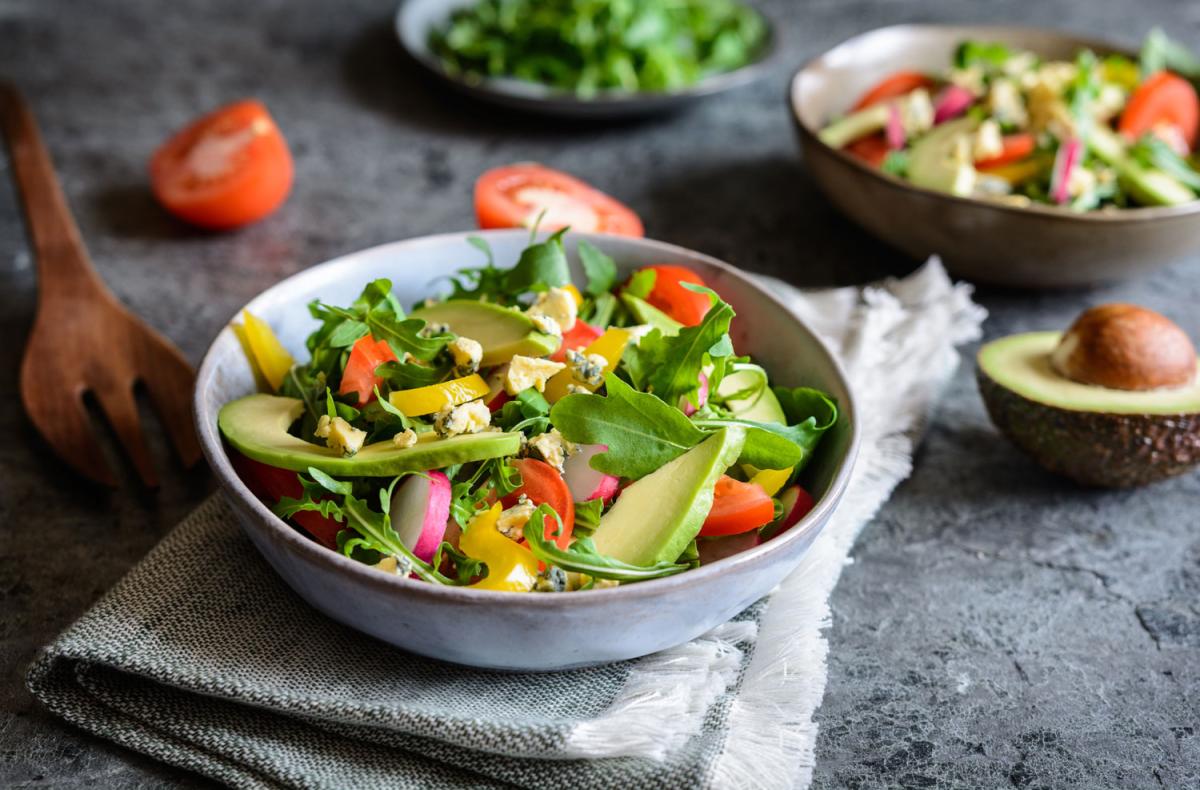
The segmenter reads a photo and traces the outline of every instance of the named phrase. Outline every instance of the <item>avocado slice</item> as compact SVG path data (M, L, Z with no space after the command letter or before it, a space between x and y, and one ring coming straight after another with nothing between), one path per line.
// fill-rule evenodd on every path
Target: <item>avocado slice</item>
M664 336L674 336L683 328L682 324L646 301L634 295L622 292L621 297L622 301L638 323L659 329Z
M430 323L445 324L457 335L473 339L480 343L483 350L481 367L489 367L509 362L514 355L537 357L553 354L561 342L558 337L537 331L531 319L521 311L492 303L472 300L447 300L413 311L410 316Z
M1114 132L1098 124L1089 135L1089 145L1096 156L1114 168L1122 184L1138 203L1148 206L1175 205L1196 200L1196 194L1188 187L1167 173L1157 169L1146 167L1130 158L1122 141Z
M311 466L335 476L385 477L402 473L438 469L457 464L517 454L522 438L516 433L486 432L437 439L432 433L422 434L417 445L401 449L390 441L383 441L365 446L354 456L345 457L327 447L307 442L287 432L304 411L304 403L299 399L262 394L253 394L225 404L218 414L218 427L230 445L249 458L276 467L303 472Z
M939 125L912 145L909 158L908 175L910 181L918 186L959 196L970 196L974 191L977 175L970 153L969 136L978 129L979 122L971 118L962 118Z
M625 488L609 512L603 515L592 538L597 549L602 553L626 562L645 565L676 560L699 532L712 505L714 486L726 469L737 460L745 440L745 430L739 426L729 426L715 433L673 460Z
M722 379L716 391L717 397L725 400L725 404L736 418L765 423L787 424L787 418L777 398L768 385L768 377L766 371L758 365L742 363L732 365L732 371ZM730 396L757 386L762 386L757 396L727 400Z
M1089 486L1126 487L1150 483L1185 472L1200 462L1200 382L1179 388L1142 391L1119 390L1076 382L1059 374L1051 364L1051 356L1063 333L1037 332L1009 336L987 344L978 352L977 381L990 416L1000 431L1047 469Z
M886 103L879 103L852 113L830 124L820 131L818 136L821 141L833 148L842 148L854 141L883 130L887 124L890 110Z

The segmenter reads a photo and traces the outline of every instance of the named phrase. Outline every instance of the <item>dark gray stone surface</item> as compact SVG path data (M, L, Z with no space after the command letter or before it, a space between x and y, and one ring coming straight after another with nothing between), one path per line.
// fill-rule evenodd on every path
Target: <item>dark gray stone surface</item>
M679 116L617 127L570 126L506 116L441 95L413 75L391 42L388 0L234 2L230 0L63 2L0 0L0 75L18 82L35 103L69 198L100 271L120 297L178 343L194 361L240 303L278 279L330 256L384 241L472 225L471 182L484 167L527 158L561 166L628 200L645 218L649 234L806 284L858 282L912 266L834 215L804 177L782 99L790 69L842 38L877 25L907 20L1018 21L1073 29L1134 43L1151 23L1200 46L1200 6L1189 0L952 3L947 0L830 0L764 3L780 23L782 57L767 81ZM956 377L917 461L916 472L863 535L835 595L828 694L820 716L816 787L1195 787L1200 785L1200 604L1200 478L1191 476L1133 493L1084 491L1038 472L990 429L966 366ZM89 606L210 488L205 474L171 474L158 494L101 491L82 485L41 448L17 405L15 380L22 341L34 314L33 266L7 178L0 178L0 479L0 785L134 788L205 783L82 734L45 714L24 691L23 672L37 649ZM167 132L198 112L245 94L264 98L287 133L298 161L296 191L281 213L240 233L213 236L191 231L161 213L145 189L146 158ZM1085 305L1112 299L1133 300L1166 312L1200 338L1200 271L1194 259L1137 283L1062 294L982 293L991 314L987 335L1064 325Z

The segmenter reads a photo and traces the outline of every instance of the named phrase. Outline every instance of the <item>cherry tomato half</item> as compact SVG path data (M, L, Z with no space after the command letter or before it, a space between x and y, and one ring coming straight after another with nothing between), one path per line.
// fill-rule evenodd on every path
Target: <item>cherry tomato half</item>
M535 163L521 163L489 170L478 179L475 186L475 206L479 227L485 229L531 227L537 222L540 230L557 230L568 226L577 231L640 237L644 235L643 223L633 211L615 199L572 176Z
M338 392L342 395L353 393L357 395L357 406L362 406L374 399L374 388L382 383L382 379L375 375L375 370L386 362L398 360L386 340L381 339L377 340L368 334L356 341L352 348L344 370Z
M1189 150L1195 146L1200 125L1200 99L1189 81L1165 70L1149 76L1136 90L1130 98L1120 118L1118 126L1119 131L1129 139L1134 140L1161 126L1175 127L1186 142Z
M920 88L930 89L936 85L935 81L926 75L915 71L899 71L883 79L864 94L854 106L851 111L860 110L887 100L904 96Z
M293 161L285 140L266 108L257 100L245 100L228 105L200 118L174 135L154 153L149 167L154 194L165 208L183 220L204 228L219 230L235 228L261 219L276 210L286 199L293 181Z
M713 504L699 534L708 537L739 534L765 525L771 522L774 516L774 502L759 485L738 481L724 474L715 484Z
M1013 163L1029 157L1035 149L1036 145L1034 135L1027 133L1017 133L1002 137L1002 151L996 156L975 161L976 169L985 170Z
M255 495L272 505L278 503L283 497L298 498L304 493L296 472L275 467L253 460L235 451L231 451L228 456L239 477ZM336 535L346 526L315 511L300 511L290 518L320 543L328 548L337 550Z
M545 525L545 535L547 539L553 538L559 548L566 549L569 545L573 529L575 513L574 503L568 487L561 474L547 463L537 459L527 458L510 462L522 476L522 485L512 493L502 499L504 507L511 507L517 503L522 493L535 505L547 504L558 514L562 521L562 531L555 537L554 532L558 527L558 523L548 518Z
M602 335L602 331L578 319L571 329L563 333L562 341L559 347L551 356L552 361L566 362L566 351L571 350L578 350L587 346Z
M711 306L711 298L707 295L684 288L681 283L688 283L707 287L702 278L692 270L681 266L664 264L644 267L643 270L653 270L656 274L655 285L645 300L650 304L686 326L694 326L699 324Z

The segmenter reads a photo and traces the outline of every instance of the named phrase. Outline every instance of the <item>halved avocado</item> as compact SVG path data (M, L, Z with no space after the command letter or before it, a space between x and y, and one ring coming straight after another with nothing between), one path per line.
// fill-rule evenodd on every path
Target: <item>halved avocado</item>
M1200 462L1200 385L1194 377L1189 385L1167 389L1124 390L1073 381L1060 373L1051 362L1063 332L1038 332L1010 336L986 344L978 353L977 380L990 417L1002 433L1049 470L1090 486L1126 487L1146 484L1185 472Z
M496 432L467 434L441 439L430 433L422 434L417 445L401 449L389 440L364 446L356 455L346 457L327 447L307 442L287 432L304 411L304 402L298 399L262 394L253 394L225 404L218 414L218 427L230 445L249 458L279 468L301 471L314 467L333 476L386 477L402 473L438 469L457 464L517 454L520 449L521 434Z
M483 348L481 367L489 367L506 363L515 355L539 357L551 354L559 347L560 338L537 331L531 319L521 311L492 303L470 300L448 300L415 310L410 316L432 323L447 325L454 334L476 340Z

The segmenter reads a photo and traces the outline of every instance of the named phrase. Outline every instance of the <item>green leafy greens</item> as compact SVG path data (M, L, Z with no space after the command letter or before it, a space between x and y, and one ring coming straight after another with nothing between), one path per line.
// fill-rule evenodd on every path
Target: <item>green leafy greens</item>
M672 575L688 570L691 566L684 563L662 562L647 566L633 565L602 554L596 548L589 537L576 538L567 549L560 549L553 540L547 539L545 535L545 520L548 516L555 518L561 530L561 521L555 511L543 503L535 511L523 529L523 534L532 553L540 560L569 572L578 572L595 578L608 579L624 582L635 582Z

